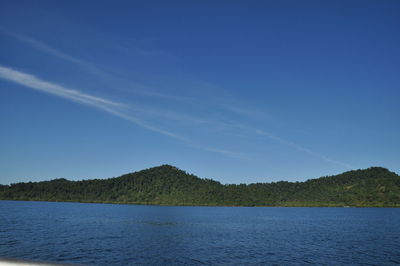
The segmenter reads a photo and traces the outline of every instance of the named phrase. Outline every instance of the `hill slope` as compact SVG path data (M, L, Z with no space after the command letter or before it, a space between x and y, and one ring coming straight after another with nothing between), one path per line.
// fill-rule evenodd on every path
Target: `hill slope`
M230 185L224 185L210 179L201 179L169 165L164 165L152 168L114 178L77 181L69 181L65 179L58 179L41 182L18 183L7 186L0 185L0 200L26 200L59 201L124 203L179 205L242 206L375 206L400 207L400 176L384 168L374 167L363 170L350 171L334 176L318 178L302 182L285 182Z

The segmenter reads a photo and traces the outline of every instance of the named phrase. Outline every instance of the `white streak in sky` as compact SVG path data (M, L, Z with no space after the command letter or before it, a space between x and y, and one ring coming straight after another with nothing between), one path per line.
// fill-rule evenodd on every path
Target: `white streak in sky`
M80 103L89 105L129 121L141 127L179 140L195 148L218 153L231 157L244 159L249 158L242 154L210 147L200 146L196 144L191 140L173 133L151 125L140 119L131 115L121 112L120 108L129 106L117 102L65 88L57 84L41 80L32 75L20 72L0 65L0 78L1 78L44 92L56 95ZM99 77L115 81L120 81L121 79L95 66L88 62L65 53L53 48L42 42L28 36L12 32L0 27L0 33L8 35L38 50L84 68ZM231 125L225 124L220 121L217 122L212 120L196 118L191 116L164 111L160 112L153 108L151 109L133 107L136 111L156 114L173 120L177 120L189 123L206 124L221 127L231 127ZM333 163L351 169L352 167L348 164L331 159L323 155L314 152L295 143L291 142L269 133L261 130L254 130L257 134L262 135L293 148L319 158L327 162ZM148 90L136 89L132 91L141 95L166 99L193 104L203 105L205 103L199 102L195 98L168 95ZM223 105L224 109L240 115L245 115L251 117L264 117L266 114L241 108L236 105ZM131 83L124 79L124 83Z
M126 106L124 104L115 102L107 99L83 93L79 91L66 88L57 84L45 81L38 78L32 75L17 71L13 69L6 67L0 65L0 78L34 89L39 91L48 93L80 103L90 105L98 108L107 106L120 107Z
M56 49L40 41L28 36L22 34L11 32L1 27L0 28L0 33L10 36L20 41L33 48L50 55L54 56L63 60L74 64L90 72L100 78L104 80L111 80L112 83L120 82L121 81L126 84L130 85L135 88L128 91L138 94L149 97L155 97L165 99L169 99L177 101L192 101L193 99L189 97L177 96L169 95L156 92L137 84L133 84L131 81L125 80L105 71L89 62L70 55L66 53ZM138 87L142 87L142 89L138 89Z
M106 72L91 64L85 61L65 53L51 47L46 44L28 36L8 31L0 27L0 33L6 34L30 46L47 54L57 57L61 59L81 66L85 68L91 72L99 76L106 77L111 76Z
M334 160L303 147L293 142L283 139L268 132L262 130L257 129L255 132L260 135L265 136L276 141L303 152L307 153L311 155L319 158L327 162L333 163L349 169L353 169L353 167L349 164Z
M127 105L107 99L64 87L60 85L37 78L36 76L18 71L11 68L0 65L0 78L35 90L50 94L82 104L88 105L131 122L143 128L181 141L195 148L222 154L228 156L238 158L244 158L245 156L241 154L229 151L198 145L189 139L166 130L153 126L134 116L123 112L129 108Z
M153 97L167 100L171 100L193 105L203 106L204 102L192 97L172 95L160 93L138 84L131 83L132 81L121 78L109 72L105 71L89 62L76 57L54 48L43 42L26 35L8 31L7 29L0 27L0 33L10 36L20 41L33 48L66 61L74 64L90 72L100 78L104 80L110 81L113 85L121 81L125 88L127 85L132 88L128 91L141 95L149 97ZM234 113L251 117L263 117L266 115L256 111L238 107L237 102L229 105L221 105L218 101L217 105L224 108L226 110ZM209 104L209 100L207 98L207 104Z

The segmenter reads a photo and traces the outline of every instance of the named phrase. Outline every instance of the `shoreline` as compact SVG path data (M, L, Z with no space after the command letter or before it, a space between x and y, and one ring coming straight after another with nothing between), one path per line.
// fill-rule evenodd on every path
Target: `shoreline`
M231 207L254 208L308 208L400 208L400 206L386 205L368 205L364 206L358 205L354 206L329 204L302 205L257 205L253 206L243 205L224 205L208 204L170 204L138 202L118 202L96 201L80 201L48 200L42 200L10 199L0 199L0 201L5 201L28 202L38 202L61 203L72 203L95 204L101 204L124 205L152 206L169 207Z

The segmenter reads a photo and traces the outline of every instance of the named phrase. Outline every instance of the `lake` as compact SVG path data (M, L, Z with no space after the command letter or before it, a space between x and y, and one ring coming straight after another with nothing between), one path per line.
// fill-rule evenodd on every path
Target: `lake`
M69 203L44 202L0 201L0 257L15 258L64 263L91 265L117 265L140 264L163 265L196 264L241 265L277 264L282 265L316 264L333 265L353 264L374 265L393 265L400 264L400 209L382 208L287 208L259 207L255 208L239 207L186 207Z

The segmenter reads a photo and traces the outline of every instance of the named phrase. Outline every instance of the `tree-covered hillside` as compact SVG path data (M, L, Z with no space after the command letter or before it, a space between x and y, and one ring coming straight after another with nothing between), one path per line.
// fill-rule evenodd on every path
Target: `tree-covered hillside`
M164 165L113 178L102 180L98 179L78 181L69 181L65 179L57 179L49 181L12 184L8 186L0 185L0 199L5 200L75 201L80 202L127 203L146 204L187 205L233 206L381 206L400 207L400 176L384 168L374 167L363 170L350 171L339 175L319 178L301 182L284 182L231 185L224 185L210 179L201 179L169 165Z

